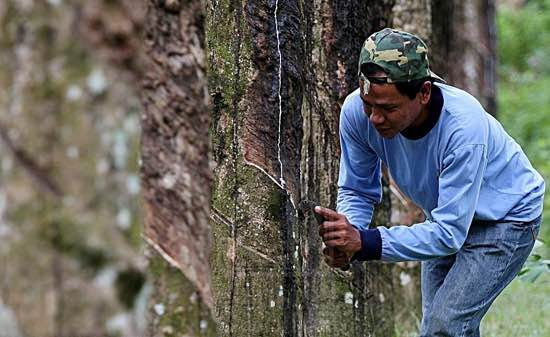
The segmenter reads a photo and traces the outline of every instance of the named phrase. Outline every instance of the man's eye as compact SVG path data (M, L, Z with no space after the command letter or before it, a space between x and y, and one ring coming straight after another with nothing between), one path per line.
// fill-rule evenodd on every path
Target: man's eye
M367 101L363 100L363 105L367 108L371 109L372 107L373 106L369 103Z

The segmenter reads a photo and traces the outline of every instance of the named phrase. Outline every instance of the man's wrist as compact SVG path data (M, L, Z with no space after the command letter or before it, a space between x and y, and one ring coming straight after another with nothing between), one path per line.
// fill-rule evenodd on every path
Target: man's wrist
M377 228L367 229L362 229L356 228L360 234L361 244L361 249L355 253L352 257L352 261L356 260L361 261L374 260L378 260L381 258L382 248L382 242L380 233Z
M354 232L351 248L351 256L353 256L362 250L362 242L361 235L359 229L353 226L352 225L352 229Z

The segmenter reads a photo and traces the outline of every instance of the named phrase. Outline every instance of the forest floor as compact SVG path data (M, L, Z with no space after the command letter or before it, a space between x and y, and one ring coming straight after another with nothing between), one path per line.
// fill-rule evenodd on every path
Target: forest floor
M482 322L482 336L487 337L550 337L550 319L547 318L550 311L550 277L548 274L538 279L535 283L526 282L516 279L512 282L496 300Z
M486 315L481 324L481 336L486 337L550 337L550 321L547 316L550 311L550 274L543 275L534 283L522 281L517 278L510 284L496 300L489 311ZM394 337L418 337L417 332L406 332L396 331Z

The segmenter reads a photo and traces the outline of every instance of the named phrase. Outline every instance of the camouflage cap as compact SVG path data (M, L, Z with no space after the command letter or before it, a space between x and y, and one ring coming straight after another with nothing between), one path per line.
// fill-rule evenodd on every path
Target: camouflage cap
M386 28L373 34L367 38L361 50L359 61L359 76L365 79L361 71L361 67L365 64L372 63L381 67L387 73L387 78L380 78L376 81L370 81L374 83L389 83L406 82L427 77L431 77L438 81L444 82L443 79L431 71L429 67L428 52L426 44L418 37L409 33L388 28Z

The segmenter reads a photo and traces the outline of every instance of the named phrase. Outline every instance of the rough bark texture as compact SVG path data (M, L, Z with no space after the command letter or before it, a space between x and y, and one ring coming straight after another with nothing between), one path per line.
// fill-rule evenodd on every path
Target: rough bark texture
M182 3L176 0L149 1L145 37L145 43L149 61L143 82L142 99L145 110L142 120L142 162L141 173L146 216L144 234L146 239L162 259L152 258L152 269L159 272L153 275L155 286L155 294L152 299L152 315L163 315L164 307L171 309L168 316L150 320L149 337L166 335L169 324L178 324L177 334L193 335L215 335L215 327L210 315L213 303L210 285L210 267L209 262L211 233L208 221L211 179L209 164L209 152L208 129L210 120L207 108L208 98L206 85L204 43L204 12L200 1L189 1ZM185 315L189 320L189 324L178 323ZM189 318L189 312L194 312L194 321ZM177 268L178 272L169 270L170 266ZM184 307L179 313L177 306Z
M165 257L153 249L149 249L146 253L149 263L149 270L153 283L148 320L148 324L145 335L149 337L161 337L174 335L193 336L218 336L216 322L202 299L197 287L190 279L182 276L181 270L168 263Z
M448 83L466 90L478 99L489 113L494 115L496 111L496 41L495 4L494 0L447 1L440 0L432 0L432 15L433 39L431 49L433 51L432 66L435 72L446 79Z
M213 139L216 164L215 189L213 197L215 246L213 261L214 285L217 313L225 336L252 336L280 334L293 337L297 332L297 273L295 266L297 212L293 207L300 201L299 172L299 153L301 146L301 120L300 109L302 102L301 65L303 52L300 39L296 38L300 23L300 13L296 3L222 1L209 3L208 34L210 58L210 89L213 94ZM227 23L220 27L219 22Z
M313 1L313 13L309 13L306 27L310 30L306 43L309 49L306 71L307 84L306 101L303 111L305 133L303 151L303 189L308 199L317 200L331 208L336 206L338 163L340 151L338 135L339 113L345 97L357 87L357 67L359 51L364 41L371 33L390 25L393 1L378 1L366 3L361 1ZM309 264L310 257L306 255L304 259L304 291L308 291L304 304L308 320L309 336L338 335L362 336L368 334L383 336L393 333L394 321L383 317L392 317L392 306L378 306L373 291L383 292L387 298L391 297L390 291L391 283L384 280L391 279L390 269L379 268L377 263L357 264L352 267L353 273L335 273L324 264ZM307 252L315 257L314 261L320 260L319 252L320 242L315 224L310 220L305 227L308 231L302 240ZM380 206L383 211L373 221L374 226L389 223L382 214L389 214L388 203ZM376 278L371 276L380 271Z

